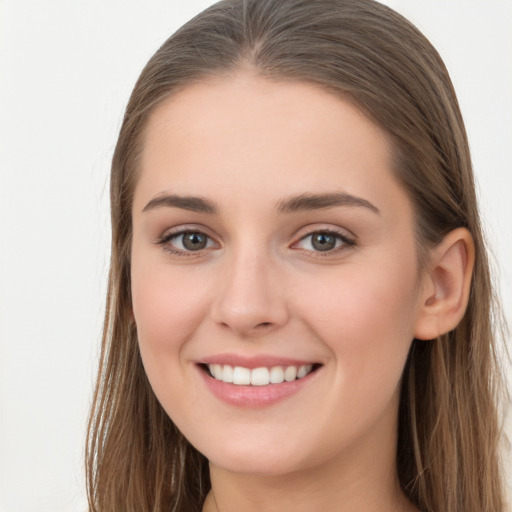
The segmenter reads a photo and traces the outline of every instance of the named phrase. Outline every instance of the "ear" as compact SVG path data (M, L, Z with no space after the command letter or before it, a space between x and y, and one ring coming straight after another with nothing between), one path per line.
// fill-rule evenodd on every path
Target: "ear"
M473 238L466 228L458 228L446 235L442 242L430 251L430 264L423 281L419 307L419 312L415 328L415 338L426 340L434 339L441 335L450 331L456 327L463 317L468 303L475 253Z

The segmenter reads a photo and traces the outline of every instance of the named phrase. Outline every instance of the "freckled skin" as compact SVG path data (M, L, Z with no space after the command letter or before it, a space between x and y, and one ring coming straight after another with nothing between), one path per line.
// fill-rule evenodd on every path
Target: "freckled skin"
M310 474L322 482L340 482L352 510L391 510L397 499L395 468L396 420L400 379L418 318L423 291L418 276L412 207L407 196L392 174L390 148L384 133L347 102L307 84L270 82L243 72L234 78L214 79L191 86L171 97L154 112L148 124L133 208L132 285L134 311L144 365L153 389L164 408L191 443L211 461L212 479L222 494L244 507L242 498L228 486L239 478L239 487L271 476L285 487L298 479L304 484ZM323 364L314 379L296 394L270 407L240 410L215 398L206 388L195 364L199 359L219 353L297 357ZM274 204L294 194L344 192L366 199L378 208L379 214L361 206L343 206L284 214L277 212ZM182 225L206 233L212 242L206 249L177 255L154 241ZM143 212L145 205L161 192L209 198L219 209L214 215L165 207ZM312 230L337 230L356 241L355 246L343 245L332 253L313 250L306 237ZM325 510L340 511L338 495L321 493L319 483L308 489ZM293 510L310 510L294 503Z

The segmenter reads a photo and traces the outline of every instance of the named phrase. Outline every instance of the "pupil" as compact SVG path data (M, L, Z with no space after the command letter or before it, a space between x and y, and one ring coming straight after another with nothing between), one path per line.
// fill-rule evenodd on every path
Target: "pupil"
M319 251L325 251L330 250L334 248L336 243L336 239L333 235L322 233L324 234L317 234L313 235L312 240L312 244L315 249Z
M183 245L186 249L194 251L195 250L200 250L205 248L207 243L207 238L205 235L198 233L188 233L183 235Z

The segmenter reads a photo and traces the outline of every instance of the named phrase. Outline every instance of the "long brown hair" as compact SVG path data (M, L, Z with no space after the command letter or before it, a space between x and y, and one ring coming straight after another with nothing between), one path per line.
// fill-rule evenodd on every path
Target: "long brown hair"
M136 512L199 511L210 486L207 460L188 443L156 400L145 375L138 348L136 328L132 319L130 283L131 207L143 134L149 116L164 99L187 85L210 76L225 75L247 66L270 80L308 82L350 100L388 134L394 145L395 172L415 205L418 247L421 264L426 264L427 251L453 229L466 226L475 240L476 258L469 304L459 327L435 340L413 342L403 377L399 419L397 461L398 475L405 494L424 512L500 512L504 510L498 452L500 433L497 408L500 379L492 323L497 317L485 247L477 207L467 138L455 93L443 61L427 39L408 21L389 8L370 0L224 0L203 11L169 38L145 66L129 100L112 163L111 186L112 249L106 313L99 374L89 424L87 447L87 474L90 512L132 511Z

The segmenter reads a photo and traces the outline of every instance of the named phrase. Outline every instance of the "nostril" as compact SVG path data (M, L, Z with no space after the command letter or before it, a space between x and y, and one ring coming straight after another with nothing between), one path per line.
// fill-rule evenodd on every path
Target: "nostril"
M257 327L268 327L272 325L270 322L264 322L257 324L256 328Z

